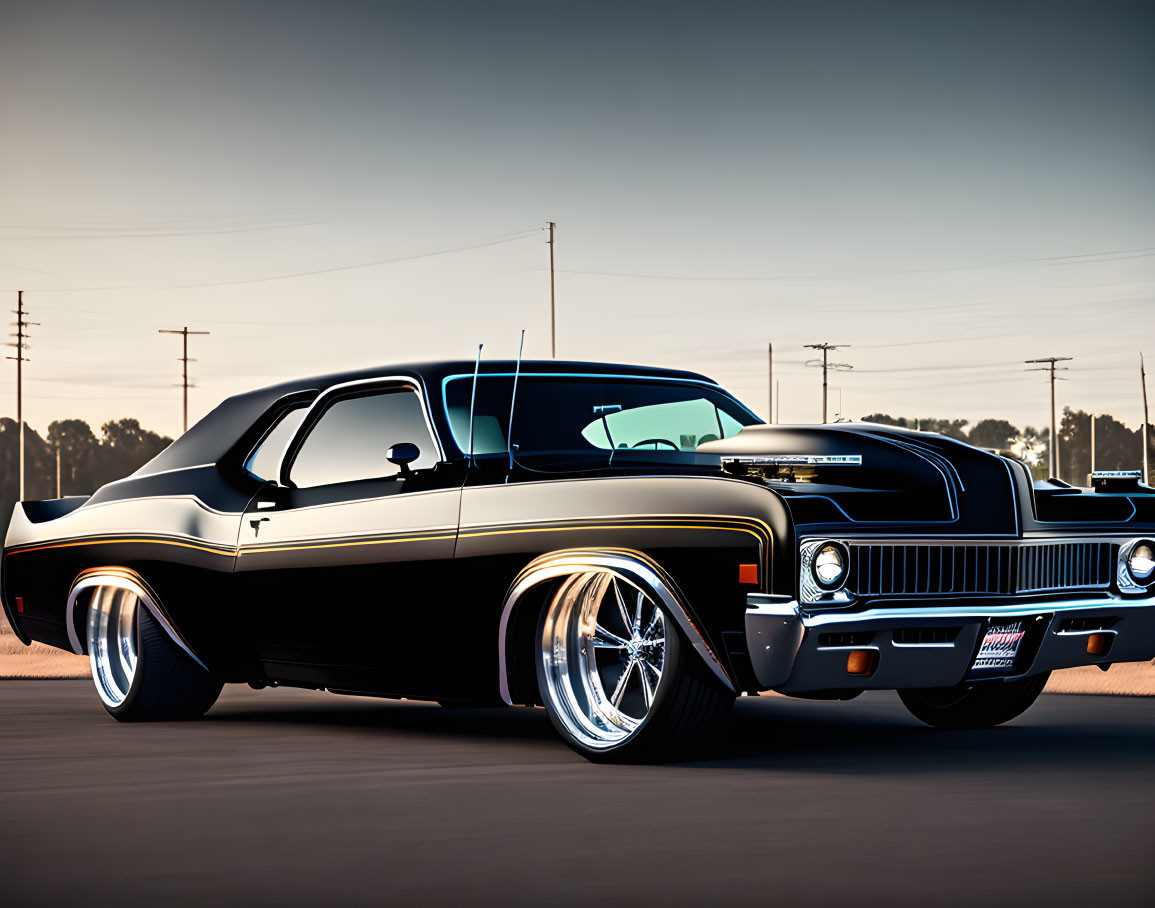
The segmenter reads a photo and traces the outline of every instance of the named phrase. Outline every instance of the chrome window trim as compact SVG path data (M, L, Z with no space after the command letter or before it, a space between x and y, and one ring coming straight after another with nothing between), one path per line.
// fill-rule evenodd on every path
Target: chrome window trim
M709 380L655 375L627 375L612 373L580 372L523 372L519 373L521 379L534 378L573 378L603 380L628 380L641 382L694 385L705 387L719 392L728 398L756 421L750 425L767 425L764 421L731 392L715 382ZM474 377L472 373L453 373L442 378L441 383L442 406L450 432L450 437L459 450L464 451L454 432L447 401L447 387L451 381ZM514 378L514 372L479 373L478 379L495 378Z
M424 380L418 375L387 375L365 379L355 380L334 385L321 392L309 406L296 433L288 440L279 460L277 482L283 486L287 478L285 470L293 464L286 462L291 455L295 455L314 427L314 415L326 406L334 398L352 389L370 389L376 386L386 386L392 383L403 383L412 387L418 397L426 426L437 450L438 460L444 463L446 459L442 442L431 417Z
M318 389L304 389L281 397L266 409L265 414L276 408L283 406L283 410L278 418L273 421L250 448L242 460L242 469L255 480L265 482L269 480L254 473L249 467L252 460L261 447L273 432L290 414L298 409L304 410L307 417L310 405L316 401L317 397L312 400L301 400L299 406L290 405L293 399L311 393L318 395ZM277 460L277 477L280 475L281 460L285 453L283 449Z

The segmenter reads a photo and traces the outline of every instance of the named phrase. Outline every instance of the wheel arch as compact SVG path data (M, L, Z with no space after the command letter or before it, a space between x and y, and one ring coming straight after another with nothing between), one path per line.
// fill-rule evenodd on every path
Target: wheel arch
M521 638L514 633L528 613L535 616L545 604L545 596L556 581L588 570L607 570L620 576L662 604L672 616L697 654L718 679L732 692L736 690L733 681L697 626L685 598L667 572L653 559L641 552L625 549L600 548L596 549L565 549L543 554L529 563L513 581L504 599L498 630L499 691L503 702L514 704L513 694L529 683L518 676L528 668L516 663L516 644Z
M85 591L104 586L122 589L133 593L177 646L202 668L208 671L207 667L178 632L164 610L157 595L140 574L129 568L118 566L103 566L86 569L75 578L69 590L65 608L65 625L73 652L83 655L87 654L83 635L78 627L77 602Z

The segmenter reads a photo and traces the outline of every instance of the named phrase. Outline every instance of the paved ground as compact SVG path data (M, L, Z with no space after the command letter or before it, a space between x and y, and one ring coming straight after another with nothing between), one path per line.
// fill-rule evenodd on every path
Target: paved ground
M1024 719L990 732L933 732L914 724L892 694L868 694L850 703L811 703L775 697L740 701L729 739L712 761L667 767L609 767L587 764L557 742L542 710L463 710L279 690L258 693L231 689L203 723L121 727L105 717L88 682L8 682L0 683L0 902L5 904L268 904L789 905L1151 905L1155 900L1155 699L1046 695Z

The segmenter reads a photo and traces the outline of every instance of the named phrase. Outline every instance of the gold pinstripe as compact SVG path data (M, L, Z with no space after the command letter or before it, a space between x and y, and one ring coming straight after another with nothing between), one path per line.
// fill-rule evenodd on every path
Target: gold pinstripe
M442 530L435 533L328 542L306 542L266 547L232 548L199 544L155 537L124 537L84 539L33 545L9 550L8 554L13 555L62 548L110 544L149 544L182 547L214 554L239 557L244 555L325 548L335 548L447 539L454 536L453 531ZM661 529L711 530L745 533L755 537L760 545L766 542L773 545L773 534L768 525L754 518L725 520L726 522L748 526L729 526L707 523L638 523L628 522L599 524L577 523L565 526L546 526L503 529L476 530L457 534L457 538L476 538L488 536L592 530ZM680 520L694 520L694 516L682 516ZM750 525L761 527L762 532L751 529Z

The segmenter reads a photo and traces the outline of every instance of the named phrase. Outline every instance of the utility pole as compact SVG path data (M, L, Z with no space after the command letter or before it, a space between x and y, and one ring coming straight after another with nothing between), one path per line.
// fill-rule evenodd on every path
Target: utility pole
M56 492L55 496L58 500L61 496L61 450L59 440L55 445L56 477Z
M186 326L181 329L159 329L157 333L182 335L182 357L178 360L182 362L183 414L183 427L182 432L188 432L188 392L189 386L188 363L196 360L190 360L188 356L188 336L193 335L207 335L211 333L207 331L192 331Z
M1055 383L1056 379L1056 362L1070 361L1073 357L1049 357L1025 361L1026 364L1046 364L1037 368L1025 371L1045 371L1049 372L1051 396L1051 420L1050 459L1049 472L1051 477L1059 479L1059 460L1058 456L1059 440L1056 413ZM1059 367L1059 371L1064 371L1068 367Z
M828 371L832 369L843 371L853 369L851 365L844 363L830 363L827 358L830 351L850 346L844 344L836 345L823 342L824 343L804 345L806 349L822 350L822 360L815 359L806 362L806 366L816 366L821 365L823 377L822 386L822 423L826 424L828 420Z
M780 420L780 380L777 380L775 387L775 400L774 413L775 417L774 424L778 424Z
M549 237L548 241L550 258L550 295L551 307L550 311L551 329L551 358L556 359L556 310L555 287L555 234L556 222L548 222Z
M17 330L9 335L16 338L15 342L9 342L8 346L14 347L17 355L6 358L17 362L17 414L18 436L18 500L23 500L25 496L25 434L22 405L22 363L28 361L24 354L28 348L28 327L40 325L26 320L26 312L23 305L23 291L18 291L18 309L13 311L17 316L17 320L14 324Z
M1143 408L1143 430L1142 434L1143 450L1142 466L1143 472L1143 481L1145 485L1150 485L1149 462L1149 449L1150 445L1149 434L1149 415L1144 358L1141 352L1141 377Z
M774 414L774 394L773 365L773 346L771 341L768 345L768 418L767 422L771 424L775 423Z
M1091 457L1090 470L1093 475L1096 470L1096 417L1093 412L1090 417L1090 427Z

